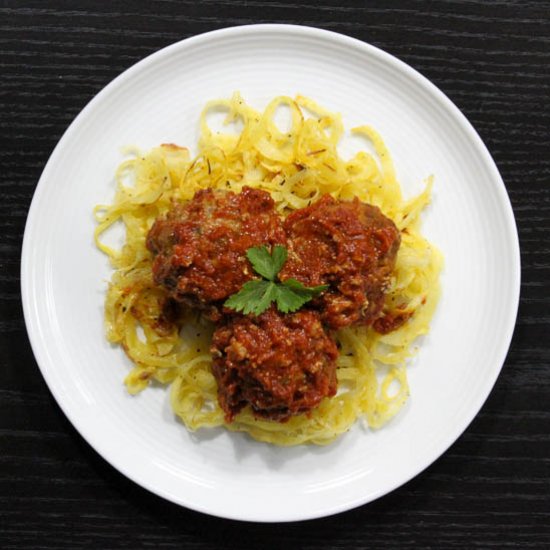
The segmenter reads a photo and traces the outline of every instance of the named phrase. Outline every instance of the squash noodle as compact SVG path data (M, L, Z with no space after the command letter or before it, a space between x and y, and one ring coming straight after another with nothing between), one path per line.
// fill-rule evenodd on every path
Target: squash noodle
M416 350L415 339L426 334L440 294L439 277L442 266L442 254L419 233L420 214L430 201L432 178L428 178L424 191L410 200L403 199L390 154L379 134L370 126L359 126L351 131L369 142L374 154L362 150L347 161L340 157L337 147L344 131L340 115L330 112L307 97L275 97L261 113L247 104L237 92L231 98L208 102L201 115L198 154L192 159L188 149L167 143L144 153L134 149L132 156L121 164L116 173L116 194L113 204L96 206L95 244L108 256L114 270L105 299L105 322L108 341L120 345L135 365L124 381L130 394L137 394L153 382L171 385L171 403L174 411L189 430L225 426L228 430L243 431L258 440L278 445L328 444L362 418L370 428L380 428L399 411L409 396L406 367ZM312 412L293 417L286 423L257 419L247 407L228 425L217 402L217 384L211 370L210 344L214 325L189 311L181 330L157 323L167 293L153 284L151 256L144 243L155 218L166 213L174 202L189 201L198 190L210 187L238 192L246 185L269 191L281 216L308 205L327 193L338 199L348 200L354 197L377 206L401 229L402 242L386 299L385 311L410 317L400 328L384 336L367 327L346 328L334 334L340 349L337 374L339 387L337 395L326 399ZM242 133L216 132L208 126L208 114L227 112L226 123L238 121L242 126ZM113 249L100 239L109 226L122 222L126 237L121 249ZM282 107L290 114L290 128L282 130L274 119Z

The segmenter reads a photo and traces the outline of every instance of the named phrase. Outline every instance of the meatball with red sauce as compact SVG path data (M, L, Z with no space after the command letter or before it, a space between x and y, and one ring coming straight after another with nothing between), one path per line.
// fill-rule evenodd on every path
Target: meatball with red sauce
M231 422L236 414L246 405L250 405L255 416L283 422L293 415L309 411L318 405L324 397L335 395L337 386L336 373L336 361L338 351L334 340L325 333L318 312L304 310L290 314L281 314L273 307L258 316L231 316L219 325L214 333L211 351L213 356L213 371L218 383L218 400L225 413L226 421Z
M291 213L286 219L284 225L288 238L288 259L280 274L281 279L295 278L306 286L329 284L329 289L313 302L312 306L319 310L323 321L330 329L338 329L354 324L371 325L380 315L384 301L384 294L396 260L396 256L400 243L400 234L394 223L375 206L363 203L356 198L352 201L339 201L326 194L318 201L310 206Z
M213 321L221 319L221 306L224 300L240 289L242 285L254 277L253 270L246 256L247 249L260 245L286 244L286 237L280 218L274 208L274 201L267 192L243 186L242 192L237 194L228 191L208 189L197 192L191 201L174 207L165 218L157 219L148 234L146 245L154 256L153 275L155 283L167 289L172 297L179 302L200 310Z

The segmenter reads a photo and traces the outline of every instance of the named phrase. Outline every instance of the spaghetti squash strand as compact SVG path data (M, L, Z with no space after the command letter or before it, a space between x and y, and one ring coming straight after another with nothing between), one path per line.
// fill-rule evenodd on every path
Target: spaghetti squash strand
M201 113L198 155L192 160L187 149L167 143L144 154L136 150L133 157L123 162L116 173L117 189L113 205L96 207L94 213L97 223L94 235L96 244L110 259L115 271L108 289L105 305L105 324L109 341L120 344L135 364L125 381L129 392L136 393L146 388L151 381L171 385L171 402L174 412L190 430L222 426L234 431L245 431L258 440L285 446L305 443L328 444L362 418L373 428L379 428L396 415L409 394L406 366L417 337L426 334L439 297L439 276L442 266L442 256L419 232L419 215L430 201L432 182L430 177L423 193L408 201L403 200L390 154L380 135L368 125L355 128L353 132L366 137L374 145L375 155L362 151L346 162L338 155L337 146L343 133L341 117L303 96L274 98L262 114L248 105L236 92L230 99L209 101ZM386 299L387 308L409 312L408 320L397 330L384 335L363 327L342 329L336 335L341 350L338 365L339 392L335 397L325 399L308 415L298 415L283 423L256 418L249 409L243 409L232 424L225 424L223 412L218 404L216 381L211 371L210 342L213 328L205 321L190 315L180 332L159 333L156 324L162 313L163 291L153 285L151 258L145 247L146 236L155 219L168 211L173 202L190 200L199 189L211 187L239 192L245 185L267 190L276 202L277 210L283 215L308 205L327 193L338 199L349 200L354 197L377 206L397 223L402 232L402 242ZM238 120L243 124L240 134L212 131L207 122L208 113L226 111L226 124ZM100 237L118 221L125 227L124 245L118 249L104 243ZM290 129L284 133L275 123L275 114L282 105L290 110ZM385 369L387 374L380 380L380 373Z

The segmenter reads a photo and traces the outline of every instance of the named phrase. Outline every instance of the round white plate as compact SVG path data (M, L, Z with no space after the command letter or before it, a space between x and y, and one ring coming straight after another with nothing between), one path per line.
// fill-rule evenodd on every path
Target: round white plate
M514 327L519 295L519 250L514 218L503 183L487 150L469 122L436 87L404 63L368 44L334 33L297 26L263 25L226 29L191 38L161 50L127 70L93 99L74 121L57 146L42 175L32 203L25 232L22 261L22 290L25 318L35 356L50 389L68 418L95 450L128 477L158 495L189 508L228 518L258 521L291 521L330 515L376 499L421 472L456 440L479 410L491 390L505 358ZM93 206L113 200L113 174L122 157L121 147L134 144L146 149L166 141L194 147L198 137L198 115L207 100L229 96L236 90L259 109L276 95L301 93L342 114L346 129L366 122L381 131L392 154L405 193L418 192L425 177L435 174L434 198L424 217L425 234L444 252L446 265L442 279L443 295L431 330L409 370L411 396L407 405L391 423L379 431L368 431L359 425L329 447L276 448L221 429L190 434L171 414L167 389L151 388L134 398L127 394L122 381L131 366L121 350L106 344L103 327L103 301L110 270L107 260L93 245ZM358 146L351 138L341 148L346 155Z

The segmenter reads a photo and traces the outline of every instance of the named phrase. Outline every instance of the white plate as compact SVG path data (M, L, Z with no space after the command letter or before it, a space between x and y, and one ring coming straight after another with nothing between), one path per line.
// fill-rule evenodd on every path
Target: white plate
M25 232L22 262L22 289L25 317L32 346L41 371L62 410L87 441L109 462L128 477L158 495L189 508L224 517L258 521L291 521L330 515L376 499L421 472L456 440L479 410L490 391L503 364L514 326L519 294L519 249L514 219L503 182L482 141L458 109L426 79L397 59L365 43L334 33L297 26L261 25L220 30L182 41L151 55L114 80L80 113L60 141L43 172L32 203ZM410 369L411 400L394 421L375 433L358 426L329 447L276 448L221 430L191 434L172 416L167 390L154 387L133 398L126 393L122 380L130 367L121 350L106 344L102 322L102 303L110 271L106 258L93 247L93 206L113 200L113 173L121 158L120 147L133 143L145 148L167 141L189 146L198 140L198 115L206 100L229 96L236 89L257 108L277 94L305 94L343 115L346 128L365 122L380 130L393 154L399 178L406 193L417 191L426 175L435 174L434 201L425 215L425 233L444 252L443 296L430 333ZM349 153L356 145L350 140L342 148Z

